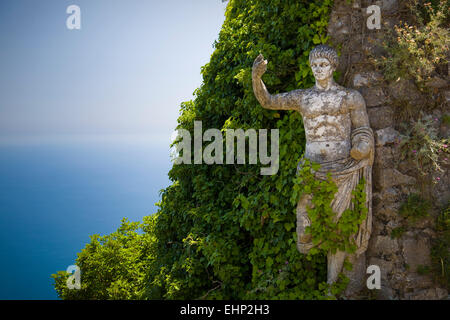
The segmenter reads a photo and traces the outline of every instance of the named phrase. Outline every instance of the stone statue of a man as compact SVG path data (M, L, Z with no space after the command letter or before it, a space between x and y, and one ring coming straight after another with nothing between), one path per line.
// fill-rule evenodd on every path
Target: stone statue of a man
M349 287L354 282L362 282L366 271L361 269L365 259L363 254L367 248L371 230L372 215L371 210L371 193L372 189L371 170L373 162L374 150L373 132L370 127L364 99L358 91L345 88L335 83L333 75L338 63L338 56L334 49L325 45L319 45L310 52L309 60L316 82L315 86L308 89L300 89L285 93L271 95L266 88L261 78L267 68L267 62L261 54L255 60L252 73L254 93L257 99L264 108L278 110L296 110L302 115L306 136L306 147L304 157L314 162L321 164L320 170L314 173L318 179L326 179L326 175L329 171L338 188L331 205L337 221L345 210L352 207L352 192L363 176L365 179L366 205L368 210L367 217L360 227L358 232L354 237L358 247L357 252L349 256L350 262L359 264L353 274L346 272L351 281ZM301 253L307 253L313 246L310 235L305 232L305 228L311 224L306 208L311 205L311 196L303 196L299 201L297 207L297 232L298 238L297 247ZM334 254L328 253L328 283L334 283L343 268L344 259L348 255L344 252L339 251ZM354 283L358 287L360 283Z

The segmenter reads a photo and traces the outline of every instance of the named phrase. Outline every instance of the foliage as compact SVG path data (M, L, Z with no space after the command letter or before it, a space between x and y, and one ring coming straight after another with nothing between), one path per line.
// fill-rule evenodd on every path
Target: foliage
M450 289L450 220L450 202L438 217L436 226L436 230L438 234L435 240L431 249L431 253L432 269L436 279L443 285L448 289Z
M431 270L430 266L424 265L419 265L417 268L417 273L420 275L425 275L429 274Z
M399 210L399 214L411 222L415 222L424 217L429 216L429 211L431 208L431 203L427 200L423 199L420 195L416 194L410 194L405 202L400 206Z
M427 116L423 116L416 121L411 121L409 126L403 124L403 128L405 133L401 135L399 146L401 153L398 161L408 160L413 162L420 174L418 178L424 181L435 175L435 177L432 181L433 184L439 183L440 179L439 175L445 171L440 167L444 161L447 161L450 154L449 143L449 139L439 139L437 126L433 124L439 119L435 119L430 115Z
M124 241L124 246L139 248L132 259L118 256L123 249L117 246L118 253L109 253L115 259L109 258L103 253L108 247L107 242L101 243L95 239L82 251L77 261L82 271L82 289L77 297L90 298L121 298L136 297L154 299L329 299L326 281L326 254L318 253L307 258L296 250L295 204L291 197L294 187L301 188L294 180L297 163L304 150L305 140L303 125L299 114L292 111L275 111L263 109L255 99L252 88L251 71L253 61L260 52L269 60L268 69L263 78L271 94L312 86L314 78L308 64L308 53L315 45L327 42L326 29L332 1L254 0L232 0L227 5L225 21L209 63L202 67L203 84L194 93L196 98L181 105L178 129L186 129L193 135L193 120L202 120L203 129L217 128L223 131L232 128L278 128L280 135L280 166L277 175L263 176L259 174L261 165L174 165L169 173L172 185L163 190L158 212L142 224L144 235L131 236L130 242ZM124 289L114 296L108 292L118 278L122 280L119 287ZM62 286L60 277L56 287L63 299L71 295ZM134 268L125 273L130 264L126 261L133 261ZM137 246L136 240L140 239L145 243ZM130 272L138 276L131 280Z
M447 115L447 114L442 117L442 122L446 125L450 125L450 115Z
M413 26L405 22L395 26L395 35L384 42L384 47L387 52L386 56L376 59L376 63L382 68L386 79L391 81L399 78L408 79L413 79L421 89L425 89L425 84L433 75L441 65L445 65L450 43L449 18L449 2L445 0L440 0L439 4L433 5L430 3L426 3L422 6L418 1L410 1L410 7L416 17L416 21Z
M356 234L360 225L367 215L367 209L365 205L365 194L364 190L365 182L363 178L352 192L353 197L352 201L353 205L353 209L346 209L342 214L339 220L336 222L336 215L332 210L331 203L337 190L337 186L333 181L329 173L325 182L315 178L314 171L320 170L320 165L316 163L312 163L308 160L304 159L301 169L295 181L293 199L299 199L295 191L299 190L301 194L312 194L312 208L308 208L307 212L312 224L306 228L306 232L312 235L312 243L316 246L310 250L310 254L318 253L318 248L322 249L326 252L330 251L334 253L338 250L353 253L357 248L352 235Z
M391 234L391 238L395 239L397 238L401 238L404 233L405 233L406 229L404 226L402 226L392 229Z
M81 270L81 289L67 289L66 284L68 275L64 270L52 275L55 282L55 288L60 298L67 300L78 299L135 299L139 298L145 275L151 256L151 243L155 240L151 233L138 232L143 224L136 222L129 222L124 218L117 231L105 236L91 235L91 241L78 255L76 264ZM152 224L153 217L145 217L147 227Z
M391 239L400 238L407 230L410 226L409 223L413 224L417 222L426 217L430 216L430 211L432 207L432 203L428 200L423 198L422 196L418 194L413 193L408 195L406 201L402 203L400 207L398 212L405 220L402 225L396 228L392 229L391 234Z

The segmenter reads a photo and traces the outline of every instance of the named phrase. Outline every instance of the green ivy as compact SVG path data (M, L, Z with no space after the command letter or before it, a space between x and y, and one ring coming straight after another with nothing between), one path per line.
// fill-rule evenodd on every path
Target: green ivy
M315 246L311 249L310 254L316 254L319 248L327 252L330 251L334 254L337 250L353 253L358 249L352 236L358 232L359 226L367 216L367 208L365 204L366 198L364 177L360 180L356 188L352 192L353 197L352 200L353 208L345 210L337 222L335 218L336 214L331 207L331 203L338 189L331 177L330 173L327 174L327 180L320 180L315 177L314 172L320 170L320 164L304 159L302 167L294 182L302 188L294 188L294 190L299 190L300 195L307 194L312 195L311 208L307 208L308 215L311 221L311 226L306 227L306 232L312 235L312 241ZM293 199L298 198L298 194L294 194Z

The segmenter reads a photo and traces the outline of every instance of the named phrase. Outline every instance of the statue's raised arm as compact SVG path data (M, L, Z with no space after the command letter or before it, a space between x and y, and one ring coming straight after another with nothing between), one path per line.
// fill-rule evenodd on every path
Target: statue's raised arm
M263 54L259 54L257 58L255 59L252 70L252 79L253 89L255 96L263 108L277 110L299 110L299 106L297 94L298 89L290 92L273 95L270 94L261 78L267 69L267 60L264 60Z

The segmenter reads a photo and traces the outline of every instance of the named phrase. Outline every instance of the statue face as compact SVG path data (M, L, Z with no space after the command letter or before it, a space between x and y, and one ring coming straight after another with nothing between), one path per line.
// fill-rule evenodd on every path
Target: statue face
M331 78L333 74L334 69L332 65L328 59L324 58L317 58L312 60L311 64L311 68L313 73L316 80L325 80Z

